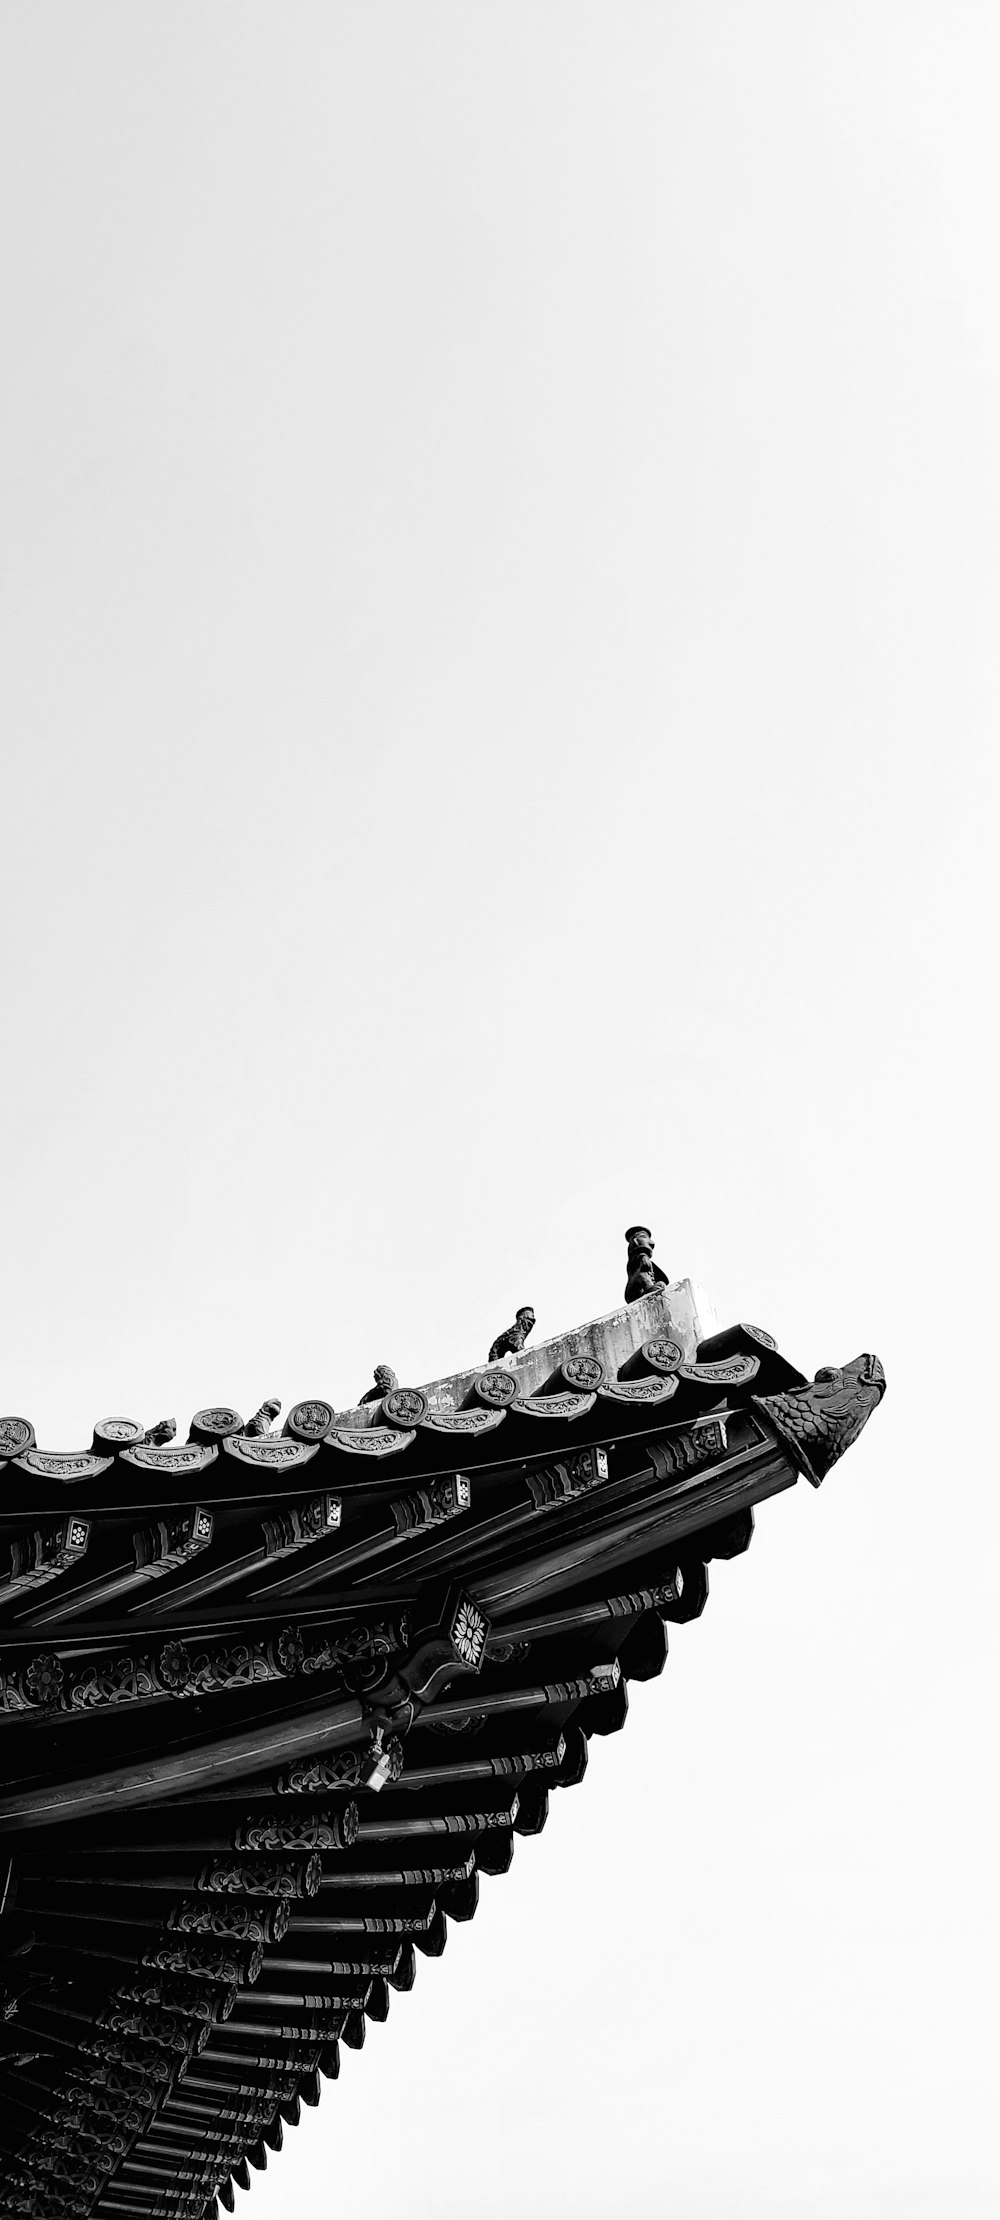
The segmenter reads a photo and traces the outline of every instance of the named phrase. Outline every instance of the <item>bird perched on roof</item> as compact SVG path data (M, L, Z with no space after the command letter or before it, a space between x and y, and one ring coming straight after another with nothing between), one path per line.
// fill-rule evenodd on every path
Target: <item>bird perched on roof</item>
M242 1429L244 1437L261 1437L269 1434L281 1408L280 1399L270 1398L264 1401L258 1410Z
M151 1445L164 1446L174 1439L176 1432L176 1421L171 1418L158 1421L144 1433L142 1439L145 1446Z
M657 1284L669 1285L669 1277L653 1260L652 1252L655 1245L649 1229L644 1226L638 1225L626 1229L627 1253L627 1278L624 1301L631 1303L652 1292Z
M365 1392L360 1398L360 1405L367 1405L381 1401L385 1395L398 1386L397 1376L390 1366L379 1363L374 1370L374 1386Z
M488 1361L491 1363L508 1355L518 1355L523 1349L527 1338L535 1324L535 1314L531 1306L523 1306L517 1310L515 1322L495 1339L490 1348Z

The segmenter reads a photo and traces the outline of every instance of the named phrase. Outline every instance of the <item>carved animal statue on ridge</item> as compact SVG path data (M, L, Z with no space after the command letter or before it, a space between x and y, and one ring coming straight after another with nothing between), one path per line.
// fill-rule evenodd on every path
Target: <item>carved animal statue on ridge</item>
M625 1292L625 1303L635 1302L653 1291L658 1284L669 1285L669 1276L654 1262L652 1253L655 1245L650 1230L644 1226L636 1225L626 1229L627 1255L627 1278Z
M535 1314L531 1306L523 1306L517 1310L515 1322L495 1339L490 1348L488 1361L492 1363L506 1356L520 1354L530 1333L535 1325Z
M267 1398L243 1429L244 1437L261 1437L269 1434L281 1408L280 1398Z
M176 1422L174 1418L162 1419L146 1430L142 1438L144 1446L165 1446L173 1440L176 1434Z
M397 1376L390 1366L383 1364L377 1364L374 1369L374 1386L365 1392L359 1399L359 1406L369 1405L381 1401L385 1395L398 1386Z
M829 1470L857 1438L885 1392L886 1376L878 1357L865 1352L841 1368L823 1366L805 1387L755 1399L790 1450L798 1467L814 1486L819 1486Z

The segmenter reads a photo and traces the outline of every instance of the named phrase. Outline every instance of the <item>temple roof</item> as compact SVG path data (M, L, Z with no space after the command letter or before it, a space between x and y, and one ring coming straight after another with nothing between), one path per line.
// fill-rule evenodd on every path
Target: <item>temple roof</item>
M808 1382L757 1327L720 1328L692 1284L631 1284L633 1300L572 1332L417 1387L396 1386L347 1410L319 1395L291 1405L280 1434L222 1404L197 1413L183 1443L125 1417L99 1421L86 1451L42 1450L27 1420L0 1420L0 1731L7 1746L0 1806L3 1852L0 2216L151 2215L210 2220L338 2071L340 2044L356 2047L477 1904L479 1874L506 1871L518 1837L541 1831L552 1791L582 1781L590 1737L624 1725L628 1682L663 1670L669 1624L701 1614L711 1560L747 1549L756 1504L806 1478L817 1485L879 1401L885 1380L870 1356Z

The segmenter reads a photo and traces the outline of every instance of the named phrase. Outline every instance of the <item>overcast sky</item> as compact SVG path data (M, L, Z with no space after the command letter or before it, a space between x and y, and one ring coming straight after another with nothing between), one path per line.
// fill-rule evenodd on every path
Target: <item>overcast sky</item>
M82 1447L106 1412L179 1419L211 1401L354 1399L381 1358L415 1382L477 1359L523 1301L553 1333L621 1300L626 1223L644 1217L668 1271L703 1281L725 1319L750 1317L806 1369L876 1349L890 1388L864 1439L826 1484L765 1506L749 1556L714 1570L705 1619L676 1633L663 1681L633 1689L626 1732L593 1746L589 1773L450 1939L253 2189L253 2219L562 2220L985 2220L995 2206L995 1477L991 1059L1000 541L1000 18L992 0L675 0L114 5L6 4L0 16L3 1087L2 1408L32 1417L42 1446Z

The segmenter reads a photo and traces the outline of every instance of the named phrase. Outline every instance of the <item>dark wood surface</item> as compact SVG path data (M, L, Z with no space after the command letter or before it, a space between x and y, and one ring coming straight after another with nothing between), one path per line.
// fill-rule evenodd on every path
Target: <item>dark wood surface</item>
M629 1684L663 1671L669 1626L704 1609L710 1561L748 1548L755 1506L806 1476L816 1483L862 1425L885 1385L871 1358L807 1384L757 1328L739 1327L673 1354L644 1300L629 1331L621 1313L531 1355L523 1392L474 1373L423 1391L398 1390L392 1414L300 1404L289 1436L220 1433L236 1412L201 1412L192 1444L148 1445L121 1420L94 1429L95 1451L64 1459L37 1450L26 1422L8 1422L0 1471L0 1706L3 1909L0 1913L0 2220L84 2220L114 2214L211 2220L337 2071L340 2043L356 2048L478 1903L478 1874L507 1871L517 1842L544 1828L552 1792L583 1780L589 1737L622 1728Z

